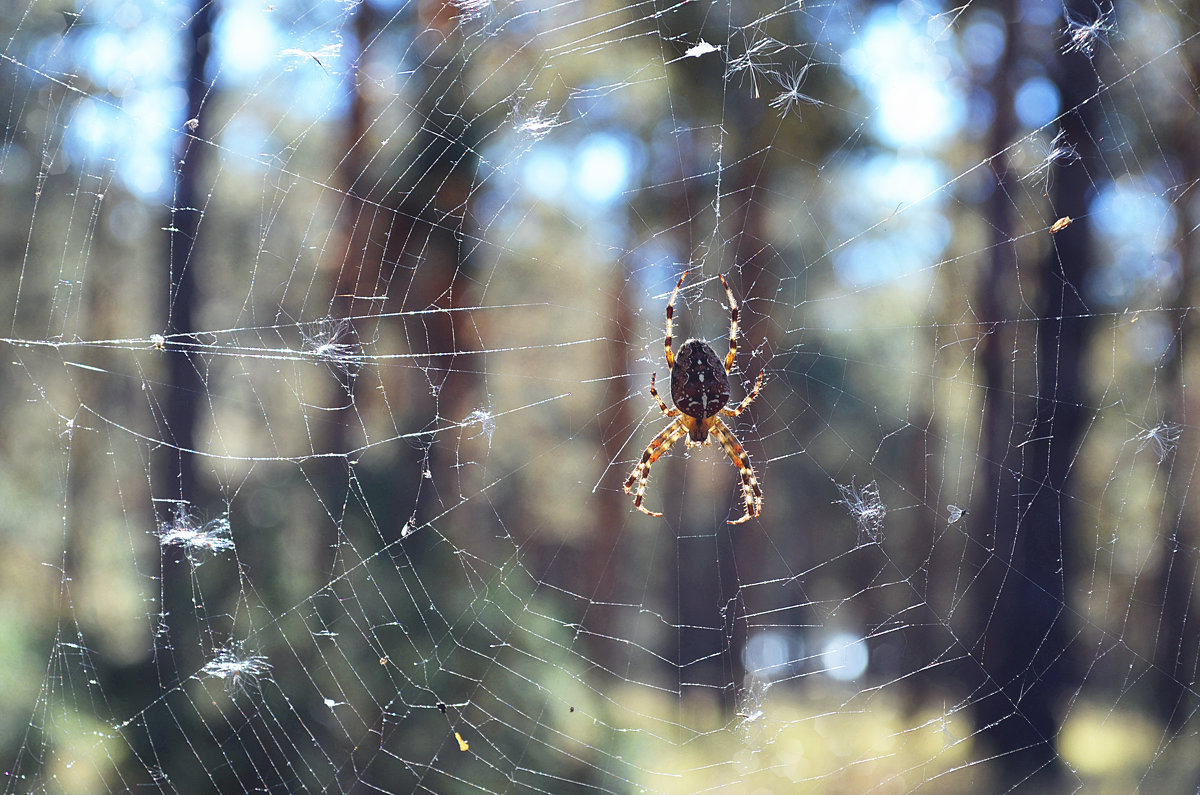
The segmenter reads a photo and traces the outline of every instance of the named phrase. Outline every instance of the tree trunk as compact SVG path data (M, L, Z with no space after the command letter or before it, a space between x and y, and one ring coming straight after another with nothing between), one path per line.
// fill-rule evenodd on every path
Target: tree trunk
M1086 395L1085 370L1090 313L1082 298L1093 257L1087 207L1093 188L1088 171L1101 161L1092 133L1097 127L1089 98L1095 90L1096 76L1082 53L1066 53L1058 59L1056 77L1067 113L1060 122L1066 141L1075 146L1081 161L1053 172L1051 214L1078 219L1053 237L1053 245L1035 274L1024 274L1023 284L1035 286L1039 306L1035 340L1027 339L1012 311L1032 298L1031 294L1017 295L1013 177L1000 167L990 210L994 233L991 278L981 285L989 323L1004 336L992 339L984 352L986 445L979 458L988 466L987 507L979 513L989 522L995 537L979 540L990 550L979 592L987 606L980 611L986 696L976 704L977 718L995 753L1001 754L999 786L1006 789L1021 783L1048 791L1062 784L1064 772L1056 748L1060 714L1074 681L1064 616L1067 607L1065 584L1073 572L1072 468L1082 441ZM995 96L998 113L989 150L1003 153L1013 139L1011 83L1016 31L1012 29ZM1086 17L1082 8L1071 11Z
M1195 682L1200 659L1200 628L1197 617L1197 559L1195 553L1200 522L1197 500L1188 500L1200 450L1200 441L1195 428L1200 409L1195 392L1185 388L1197 366L1197 359L1187 343L1200 328L1194 314L1196 282L1192 271L1200 258L1200 239L1197 235L1198 218L1187 210L1197 206L1196 187L1200 182L1200 151L1193 126L1198 104L1194 99L1182 106L1170 129L1170 150L1176 154L1179 171L1174 184L1186 186L1185 193L1176 200L1183 214L1180 236L1176 244L1181 261L1179 294L1175 300L1176 341L1161 369L1171 402L1162 421L1178 425L1181 434L1171 464L1163 518L1176 524L1167 530L1150 598L1161 597L1162 613L1153 652L1155 693L1152 704L1172 736L1180 736L1185 724L1196 713ZM1193 82L1192 91L1180 96L1195 98L1200 67L1200 45L1192 38L1182 48L1181 56L1190 67L1186 73Z
M206 198L200 186L207 159L205 103L211 92L206 76L215 4L199 1L186 29L186 46L190 51L186 76L187 118L193 122L185 127L177 156L178 169L169 222L169 281L164 323L169 334L195 333L195 318L201 301L197 285L203 266L199 236ZM159 450L153 481L159 487L174 486L154 494L159 499L180 501L173 505L168 501L160 519L170 519L177 506L181 511L192 505L202 515L212 510L211 496L198 478L196 456L189 451L198 449L197 428L207 386L204 377L205 362L188 352L190 346L167 344L168 377L160 433L167 445ZM156 655L160 682L167 687L175 684L180 658L197 660L195 628L183 624L192 613L191 564L178 548L170 547L162 549L162 611L170 652Z

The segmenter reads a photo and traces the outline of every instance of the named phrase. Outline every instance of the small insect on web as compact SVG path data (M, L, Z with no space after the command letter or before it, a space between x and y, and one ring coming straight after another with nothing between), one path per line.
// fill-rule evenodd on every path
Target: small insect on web
M736 357L738 328L738 305L723 276L719 277L726 292L731 314L728 352L723 362L708 343L695 338L685 340L677 355L672 346L674 304L686 276L685 270L672 293L666 309L665 357L671 373L671 395L674 406L668 408L659 395L655 386L656 374L652 374L650 392L663 414L672 420L650 443L624 485L626 494L633 494L636 482L635 508L648 515L658 517L662 513L650 512L643 504L650 468L676 441L686 436L688 447L709 444L709 434L716 439L739 470L745 514L729 524L737 524L758 516L761 511L763 496L747 454L734 434L721 420L719 416L738 417L757 396L762 385L764 373L760 372L753 388L744 400L734 408L725 407L730 397L729 375Z
M1065 216L1056 220L1049 230L1050 234L1055 234L1065 229L1074 221L1070 216Z

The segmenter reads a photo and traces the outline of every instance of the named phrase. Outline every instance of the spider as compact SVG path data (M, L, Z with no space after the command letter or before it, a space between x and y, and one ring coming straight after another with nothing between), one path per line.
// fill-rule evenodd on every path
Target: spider
M637 483L634 506L647 515L657 517L663 514L649 511L643 502L651 467L674 443L686 435L688 446L708 445L710 434L715 438L739 470L745 511L744 516L728 524L738 524L760 515L763 497L748 456L734 434L721 420L721 416L738 417L757 396L762 385L764 374L760 373L752 390L742 402L733 408L725 407L730 398L729 374L733 366L737 349L738 307L733 295L723 276L719 277L726 292L731 313L728 353L723 363L711 346L703 340L692 338L683 342L677 355L672 348L673 307L688 271L683 271L666 307L665 357L671 373L671 395L674 406L668 409L655 388L656 373L652 374L650 392L664 416L673 419L650 443L624 485L626 494L634 494L633 485Z

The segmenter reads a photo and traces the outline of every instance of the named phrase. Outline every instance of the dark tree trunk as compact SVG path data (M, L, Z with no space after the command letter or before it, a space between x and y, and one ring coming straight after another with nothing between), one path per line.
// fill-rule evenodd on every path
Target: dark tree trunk
M361 423L385 413L398 429L422 429L464 420L475 404L478 365L471 352L480 346L475 315L460 308L470 304L469 252L462 242L478 239L466 226L477 161L476 131L465 120L478 114L466 111L458 7L446 0L424 0L397 16L383 15L370 2L357 6L354 27L360 50L343 141L346 153L336 171L342 195L335 224L339 241L323 264L334 294L333 315L351 320L359 340L380 337L403 340L415 358L413 367L364 366L350 384L355 412L332 427L325 442L332 451L349 454L360 443ZM340 489L336 504L368 504L379 535L366 543L397 544L406 531L439 519L438 531L452 537L483 524L470 518L476 504L461 505L463 467L457 466L463 435L447 431L427 438L416 450L407 443L388 446L389 460L362 461L351 478L344 458L323 466L318 488ZM387 110L371 101L372 82L362 71L372 54L372 45L393 35L418 37L417 46L428 48L405 90L418 98L414 116L424 122L398 154L381 155L377 118ZM346 769L362 786L371 787L394 775L367 743L344 751L353 761ZM420 558L421 543L394 552L399 557ZM339 495L359 487L363 495L344 502ZM329 733L329 742L345 743L345 737ZM480 539L473 535L463 546L479 545Z
M206 108L212 88L206 76L215 11L214 2L200 0L189 18L182 42L188 55L184 78L187 101L183 130L172 157L176 170L171 209L165 227L169 229L167 260L169 269L162 315L165 332L171 336L164 349L166 374L158 434L164 444L151 452L151 484L159 521L171 521L179 511L205 521L221 511L212 504L212 491L200 480L197 457L192 451L203 447L196 437L206 394L205 361L193 352L191 342L201 301L200 283L204 273L201 232L207 193L201 188L208 154ZM179 694L176 685L203 665L205 653L192 592L192 565L184 551L174 546L161 548L160 614L151 672L143 668L115 671L114 691L125 687L144 692L148 681L156 676L161 692ZM197 749L188 750L176 733L190 732L186 721L177 726L146 724L146 734L138 739L166 772L181 777L195 767Z
M987 695L975 704L976 720L993 746L989 753L1009 753L1028 744L1029 735L1042 738L1036 759L1019 760L1022 778L1054 755L1046 745L1045 726L1031 727L1017 709L1022 697L1010 693L1023 662L1029 660L1029 650L1010 645L1019 617L1011 603L1024 592L1022 580L1000 593L1009 579L1020 580L1019 572L1011 571L1023 554L1024 535L1019 533L1022 453L1016 446L1025 439L1014 438L1026 418L1019 413L1014 386L1024 363L1018 358L1020 325L1014 321L1020 302L1017 292L1017 258L1012 198L1017 183L1001 153L992 160L995 187L985 209L992 232L986 276L980 283L977 301L985 337L980 349L984 389L983 404L983 444L979 457L985 470L983 505L974 511L981 570L977 586L978 598L971 626L960 633L976 661L983 655L983 671L965 673L970 681L982 673L984 682L973 681L971 690L982 687ZM1016 134L1010 73L1016 58L1017 23L1011 23L1008 32L1008 42L991 87L996 113L987 147L992 154L1005 152ZM1000 3L1001 16L1013 20L1014 3Z
M433 428L439 419L462 421L475 405L477 381L472 351L480 346L475 316L459 309L471 303L468 254L461 242L475 239L465 228L476 163L476 131L464 121L473 114L464 113L463 63L457 49L457 7L443 0L420 3L414 23L421 30L439 30L441 38L429 35L420 40L432 48L412 79L422 82L416 115L425 121L403 151L417 153L416 162L403 160L393 170L374 172L366 152L371 124L369 100L356 88L351 107L348 154L339 172L346 192L337 222L342 235L341 259L328 261L338 298L334 311L363 328L374 315L410 313L388 323L401 323L410 353L429 356L415 359L416 369L380 369L368 383L356 382L356 403L362 411L393 411L400 426ZM460 475L451 446L460 440L449 432L430 440L414 461L397 462L398 473L427 471L433 477L406 480L422 484L417 506L397 504L414 497L405 490L390 489L381 499L392 505L393 526L380 528L385 540L397 540L408 522L419 525L462 503ZM379 16L367 4L360 7L356 31L365 49L378 37ZM377 405L378 390L389 396L387 405ZM343 427L334 443L346 447ZM365 329L360 336L374 336L373 329Z
M623 645L610 642L606 638L633 630L615 625L617 613L609 605L618 595L623 573L633 562L625 558L629 553L628 545L622 543L624 528L629 521L631 502L619 486L615 488L601 488L596 495L596 508L591 532L581 554L580 566L586 582L581 593L589 597L590 603L583 621L586 630L598 639L590 646L594 657L605 669L613 670ZM622 286L629 282L623 268L615 268L607 346L609 379L601 403L603 407L597 419L601 444L606 460L617 461L629 428L633 427L633 410L639 404L635 398L629 401L627 391L632 386L627 377L630 362L628 332L634 325L635 319L629 299L622 295ZM612 477L625 476L624 470L617 470ZM634 513L635 521L642 515Z
M680 626L677 651L683 682L716 689L721 692L726 710L735 711L745 675L742 653L747 637L746 615L755 609L746 604L739 583L751 579L761 566L762 528L757 520L731 526L722 521L714 528L695 528L696 536L677 540L677 594ZM757 374L749 353L762 344L762 329L754 323L753 294L766 280L767 261L774 251L763 228L763 216L771 205L763 192L770 146L762 102L740 93L729 100L740 105L726 116L728 131L723 161L739 165L725 170L718 186L720 215L714 218L717 228L711 238L719 248L709 251L707 276L725 275L740 307L741 342L731 378L734 402L742 400ZM719 460L717 481L723 490L712 497L726 506L729 518L738 519L744 510L735 472L723 450L714 444L708 454ZM692 214L678 219L679 228L694 228L705 219L693 211L711 201L709 186L697 182L698 193L674 204L680 212ZM762 405L752 406L742 418L760 423ZM743 445L752 456L757 452L754 438ZM725 338L716 338L713 345L720 354ZM703 239L710 235L700 232L693 239Z
M1163 458L1170 465L1164 519L1175 524L1164 529L1162 557L1153 580L1151 599L1162 601L1162 613L1153 651L1155 694L1151 703L1172 736L1178 736L1198 708L1195 685L1200 658L1200 607L1196 600L1198 527L1197 500L1188 498L1200 453L1200 440L1195 429L1200 408L1195 391L1185 387L1198 362L1188 343L1199 329L1194 311L1196 284L1194 269L1200 258L1200 238L1196 232L1200 218L1187 208L1197 208L1197 187L1200 183L1200 151L1195 132L1195 118L1200 109L1195 99L1200 68L1200 45L1193 38L1182 47L1181 56L1192 67L1183 72L1193 81L1192 91L1179 94L1192 99L1181 106L1171 128L1170 140L1180 171L1173 183L1184 186L1184 193L1176 199L1183 215L1177 249L1182 263L1175 315L1177 343L1168 352L1161 372L1171 400L1162 421L1178 425L1180 432L1177 449Z
M1083 54L1069 53L1060 59L1056 75L1065 107L1070 109L1060 127L1082 161L1052 173L1051 214L1078 219L1053 237L1054 244L1034 274L1023 268L1024 293L1017 294L1018 263L1014 243L1014 179L997 159L997 189L989 208L995 236L990 277L981 287L986 321L994 333L985 350L985 447L980 457L987 467L987 504L980 514L990 524L991 537L978 539L988 551L978 593L984 604L979 613L985 695L976 703L976 715L994 753L1004 755L997 765L999 789L1021 785L1046 792L1062 785L1064 773L1056 748L1060 714L1074 681L1066 625L1066 582L1072 572L1072 469L1081 444L1086 400L1085 366L1090 320L1082 295L1092 256L1087 207L1093 189L1089 171L1101 162L1092 136L1096 126L1089 98L1097 80ZM990 151L1003 153L1015 136L1011 114L1013 50L1019 31L1013 29L994 95L998 111ZM1027 337L1018 308L1035 296L1039 306L1035 340Z
M201 183L208 153L205 105L212 89L206 77L215 3L201 0L189 20L185 45L190 51L185 79L188 121L176 152L177 173L169 221L169 281L164 323L169 334L190 334L196 332L195 321L200 302L198 283L203 271L200 237L204 208L207 202ZM208 492L198 478L196 455L189 451L200 449L196 434L206 389L204 361L190 351L189 337L176 338L166 345L168 376L160 433L167 445L157 451L153 484L164 490L152 496L165 500L160 519L169 519L174 510L193 506L202 517L213 509ZM162 549L162 607L169 648L157 654L158 675L164 687L171 687L177 679L176 666L187 659L186 671L195 670L198 629L187 621L193 611L189 560L178 548L171 547Z

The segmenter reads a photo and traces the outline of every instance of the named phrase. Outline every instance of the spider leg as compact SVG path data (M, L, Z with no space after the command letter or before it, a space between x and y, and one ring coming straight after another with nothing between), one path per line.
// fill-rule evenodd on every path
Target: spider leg
M653 372L650 387L650 394L656 401L663 414L668 417L677 417L682 412L676 407L672 407L668 408L657 392L655 384L656 376Z
M755 384L750 393L736 406L731 408L729 407L722 408L721 413L727 416L736 417L740 415L751 403L758 395L764 379L764 372L760 372Z
M737 348L737 342L739 326L739 314L737 302L723 275L720 275L720 280L726 291L731 314L729 341L730 346L729 351L725 359L724 366L726 373L731 372L735 359Z
M717 418L710 431L737 467L742 480L741 489L746 513L739 519L729 521L728 524L738 524L758 516L761 512L763 496L748 455L732 432L722 421Z
M681 275L677 284L672 293L666 308L666 326L665 349L666 360L669 369L673 369L675 357L672 347L673 337L673 308L679 291L687 274L686 269Z
M667 452L673 443L687 434L687 428L677 419L665 427L650 443L644 452L641 461L634 469L625 483L624 488L626 494L634 494L633 483L638 483L634 500L634 507L649 516L658 517L663 514L649 511L643 504L650 469L657 459Z

